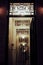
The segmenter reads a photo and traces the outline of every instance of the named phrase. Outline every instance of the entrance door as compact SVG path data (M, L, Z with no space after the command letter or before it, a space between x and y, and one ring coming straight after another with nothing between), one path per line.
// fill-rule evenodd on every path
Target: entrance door
M28 65L29 63L30 57L29 59L30 55L29 57L30 53L29 55L30 51L30 39L29 30L25 29L20 29L16 31L16 41L17 53L17 60L16 58L17 62L17 65L26 65L28 60ZM19 32L19 33L18 34L18 32Z
M32 19L32 17L14 17L16 18L13 17L11 18L9 18L9 45L8 43L9 51L9 56L10 62L9 60L10 65L30 65L30 26Z

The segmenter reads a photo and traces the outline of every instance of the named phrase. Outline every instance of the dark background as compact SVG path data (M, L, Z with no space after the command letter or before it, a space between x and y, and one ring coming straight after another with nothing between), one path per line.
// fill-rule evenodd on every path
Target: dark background
M14 0L16 1L12 0L14 1L10 0L9 1L7 0L0 0L0 7L5 7L7 12L9 8L9 2L34 2L35 4L35 19L33 23L32 24L34 30L31 32L33 37L31 49L32 50L31 57L32 57L31 60L31 64L36 65L43 65L43 12L41 15L38 10L39 7L43 7L43 0ZM7 65L7 61L8 57L7 59L8 55L7 56L8 52L7 54L8 51L8 24L9 22L8 15L3 15L5 16L0 16L0 65Z

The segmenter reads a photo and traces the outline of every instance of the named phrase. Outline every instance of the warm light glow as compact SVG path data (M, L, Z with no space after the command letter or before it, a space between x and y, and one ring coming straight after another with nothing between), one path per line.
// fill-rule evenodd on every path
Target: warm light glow
M39 7L38 10L39 14L43 14L43 7Z
M6 8L4 7L0 7L0 16L6 15Z
M25 36L26 35L21 35L24 40Z
M24 46L27 44L23 42L21 44Z

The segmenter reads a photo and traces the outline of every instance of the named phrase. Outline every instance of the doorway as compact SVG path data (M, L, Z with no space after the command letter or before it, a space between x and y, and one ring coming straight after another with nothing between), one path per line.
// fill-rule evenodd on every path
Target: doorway
M8 51L9 55L9 60L10 58L9 64L14 65L28 65L29 64L30 65L30 26L32 19L32 17L10 17L9 20L9 44L8 45L9 49L9 53Z

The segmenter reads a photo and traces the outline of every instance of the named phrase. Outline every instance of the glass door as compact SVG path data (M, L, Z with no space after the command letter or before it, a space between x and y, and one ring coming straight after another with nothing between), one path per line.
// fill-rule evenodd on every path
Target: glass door
M29 61L30 60L30 36L29 36L29 30L25 29L24 30L22 29L22 30L19 29L19 31L18 30L16 35L16 41L17 41L16 43L18 44L16 44L17 45L17 61L16 62L17 62L17 65L26 65L28 63L29 64L30 62ZM18 33L19 32L19 33Z
M9 28L8 41L9 39L8 48L8 65L30 65L30 40L31 42L30 37L30 28L33 17L34 13L33 7L33 3L17 3L19 4L15 3L10 3L10 7L9 20ZM33 16L30 16L31 15ZM25 18L25 16L26 16L26 17Z

